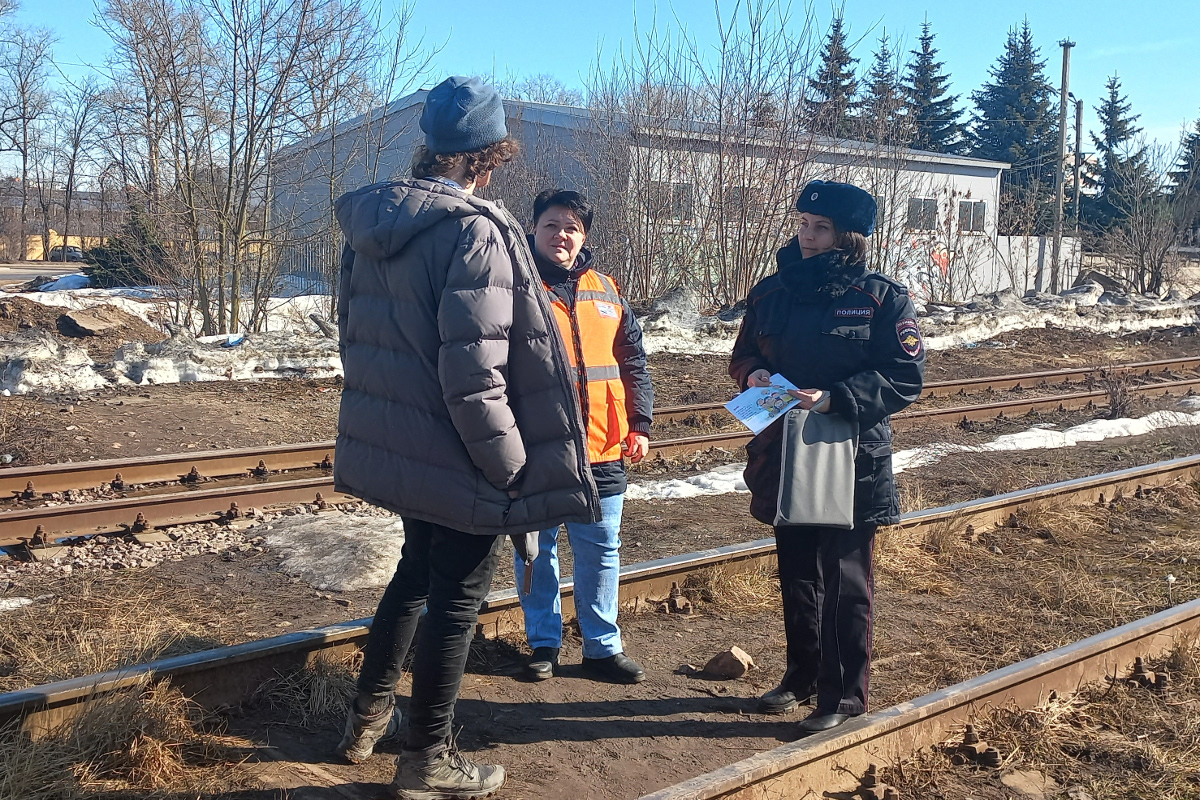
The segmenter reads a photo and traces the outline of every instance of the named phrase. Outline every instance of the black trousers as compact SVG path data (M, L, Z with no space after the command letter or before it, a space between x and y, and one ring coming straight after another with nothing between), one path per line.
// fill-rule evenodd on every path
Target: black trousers
M816 691L818 713L863 714L868 707L873 608L873 544L876 525L861 524L850 530L816 527L776 527L777 551L784 610L788 668L781 684L802 699Z
M386 697L393 693L401 672L401 666L413 640L423 607L428 607L412 665L412 692L408 707L407 750L425 750L450 740L454 709L482 601L489 591L499 557L501 537L469 534L424 521L403 518L405 540L395 574L381 599L364 650L364 663L357 683L360 696Z

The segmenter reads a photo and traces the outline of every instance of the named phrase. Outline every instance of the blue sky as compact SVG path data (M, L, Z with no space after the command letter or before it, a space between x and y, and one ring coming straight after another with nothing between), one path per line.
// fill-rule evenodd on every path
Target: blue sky
M844 0L844 14L862 66L866 65L882 28L910 50L925 17L931 21L944 62L964 106L970 92L979 86L1002 49L1007 30L1027 16L1056 87L1060 72L1059 39L1074 39L1071 90L1085 101L1085 132L1095 126L1094 106L1099 103L1107 77L1116 71L1147 135L1173 144L1183 126L1200 117L1200 3L1195 0L1149 0L1140 4L1107 0L1040 2L1020 6L976 0ZM654 3L643 0L548 2L544 0L416 0L415 27L432 41L447 42L435 65L435 74L554 74L569 85L580 86L601 48L606 56L632 42L635 20L643 29L657 12L660 23L680 18L701 41L715 32L713 0L682 0ZM24 0L17 18L24 23L49 28L57 34L56 56L67 73L75 77L103 60L109 45L104 35L89 23L94 15L94 0ZM836 7L826 0L811 6L823 30ZM805 8L797 3L792 16L802 18Z

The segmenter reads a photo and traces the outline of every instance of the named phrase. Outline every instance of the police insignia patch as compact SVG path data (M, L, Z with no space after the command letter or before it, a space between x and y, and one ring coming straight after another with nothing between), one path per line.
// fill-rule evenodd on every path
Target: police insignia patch
M921 353L923 344L917 323L914 318L903 318L897 324L896 329L899 342L904 351L911 357L915 357Z

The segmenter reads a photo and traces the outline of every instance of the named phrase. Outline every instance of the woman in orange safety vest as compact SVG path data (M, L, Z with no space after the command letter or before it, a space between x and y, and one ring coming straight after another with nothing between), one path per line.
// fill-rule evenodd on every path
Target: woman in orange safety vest
M592 268L592 253L583 247L594 213L582 196L573 191L549 190L535 198L531 248L562 336L587 420L589 459L600 499L603 520L590 524L566 523L574 564L574 602L583 640L582 666L585 672L608 682L639 683L646 675L638 663L625 654L617 621L620 525L626 482L624 457L635 463L648 455L653 396L639 324L611 278ZM557 545L558 527L541 531L528 593L520 592L527 636L534 653L527 667L529 677L540 680L552 677L558 665L562 636ZM518 586L525 586L525 565L521 557L515 560Z

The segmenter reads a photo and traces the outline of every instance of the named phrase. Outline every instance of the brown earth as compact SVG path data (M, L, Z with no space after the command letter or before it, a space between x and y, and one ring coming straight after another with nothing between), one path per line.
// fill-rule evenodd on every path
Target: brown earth
M141 342L152 343L164 340L167 334L115 306L101 305L89 310L92 314L102 317L104 321L114 323L116 327L99 335L91 336L73 336L60 320L69 309L48 306L20 297L4 298L0 297L0 335L31 329L39 329L49 333L61 341L84 347L95 362L102 363L112 362L115 351L126 342Z
M503 798L632 798L797 738L794 724L808 709L778 719L754 714L754 698L775 684L783 668L783 640L776 595L768 576L736 582L714 574L690 586L697 610L693 615L627 614L622 621L628 650L647 668L649 679L634 687L594 683L578 673L579 639L573 630L566 638L561 676L534 685L519 680L525 649L518 638L481 643L474 650L456 713L459 745L474 758L507 765L511 776ZM877 547L877 618L872 693L876 707L890 705L1046 651L1200 594L1199 541L1189 523L1200 503L1196 490L1187 486L1112 508L1047 506L1024 515L1021 528L996 528L970 540L955 532L935 532L913 540L894 530L882 533ZM356 663L322 666L319 679L292 679L271 687L252 705L230 717L230 733L275 748L273 774L302 789L294 797L333 797L330 785L344 785L349 797L379 797L391 775L396 742L384 742L375 757L358 768L339 763L330 755L341 731L335 704L310 714L332 685L347 692ZM733 643L750 653L758 667L742 679L721 683L678 675L680 664L698 664ZM287 766L291 759L321 769L319 780ZM406 675L398 689L402 698L410 689ZM1163 579L1169 571L1177 577L1172 588Z

